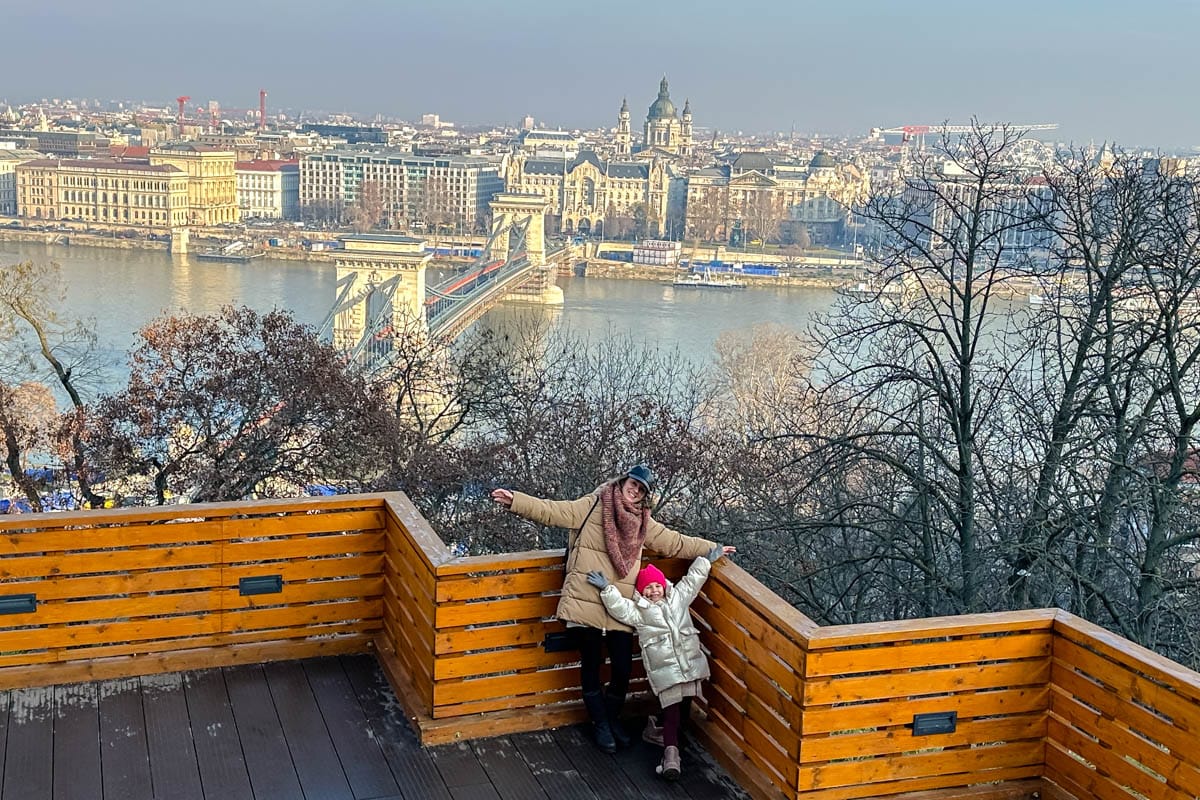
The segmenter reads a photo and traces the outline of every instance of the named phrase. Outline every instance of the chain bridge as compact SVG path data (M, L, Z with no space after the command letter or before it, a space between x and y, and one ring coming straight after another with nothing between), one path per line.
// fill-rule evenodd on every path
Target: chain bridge
M415 330L430 337L454 338L504 297L518 297L526 301L550 304L562 303L562 291L554 284L558 261L569 256L567 246L547 252L544 237L545 199L540 195L501 193L491 202L492 230L479 258L469 268L436 285L426 286L426 270L432 256L422 239L397 235L365 234L342 237L344 248L336 256L337 280L334 302L319 331L354 360L369 365L382 365L388 360L397 337Z

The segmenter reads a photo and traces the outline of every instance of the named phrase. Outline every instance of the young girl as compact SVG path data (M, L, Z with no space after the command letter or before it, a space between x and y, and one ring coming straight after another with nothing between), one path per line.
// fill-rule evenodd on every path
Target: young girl
M711 564L726 554L737 552L735 547L717 545L707 555L696 558L683 579L673 587L657 567L649 564L637 574L635 600L626 599L598 570L588 573L588 582L601 590L601 600L613 618L637 630L644 665L650 685L663 707L663 735L664 753L656 772L667 780L676 780L680 774L680 756L678 746L681 704L684 698L701 697L701 681L709 677L710 671L688 609L709 575Z

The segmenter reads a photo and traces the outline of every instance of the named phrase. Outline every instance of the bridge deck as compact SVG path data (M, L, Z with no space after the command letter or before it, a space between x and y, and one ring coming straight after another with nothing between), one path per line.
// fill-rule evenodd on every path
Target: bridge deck
M642 743L613 757L596 752L578 727L421 748L373 657L365 655L231 667L56 687L0 691L0 800L241 800L485 800L489 798L577 800L608 798L671 798L700 800L747 797L699 747L684 748L684 778L670 785L652 776L659 750Z

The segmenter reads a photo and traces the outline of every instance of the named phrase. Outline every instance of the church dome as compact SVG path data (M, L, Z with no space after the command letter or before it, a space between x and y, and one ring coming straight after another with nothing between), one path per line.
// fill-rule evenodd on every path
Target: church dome
M809 165L810 169L835 168L836 164L832 157L828 155L825 151L818 151L811 160Z
M657 99L650 106L648 112L648 119L674 119L676 114L675 107L669 97L668 84L665 75L661 82Z

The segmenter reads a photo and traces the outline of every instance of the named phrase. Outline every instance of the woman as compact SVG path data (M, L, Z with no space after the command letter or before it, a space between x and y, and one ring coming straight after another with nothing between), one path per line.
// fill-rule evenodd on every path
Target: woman
M683 535L650 518L652 475L650 468L639 464L620 477L603 484L590 494L570 501L546 500L506 489L494 489L491 498L518 515L544 525L570 529L570 542L562 591L556 617L565 622L580 651L583 700L592 724L597 747L608 754L616 751L617 745L628 746L630 740L617 721L625 699L632 667L633 629L613 619L588 581L588 572L599 571L626 598L632 597L644 545L664 557L693 559L710 552L717 544L705 539ZM601 685L600 673L606 644L611 668L611 680L605 692Z

